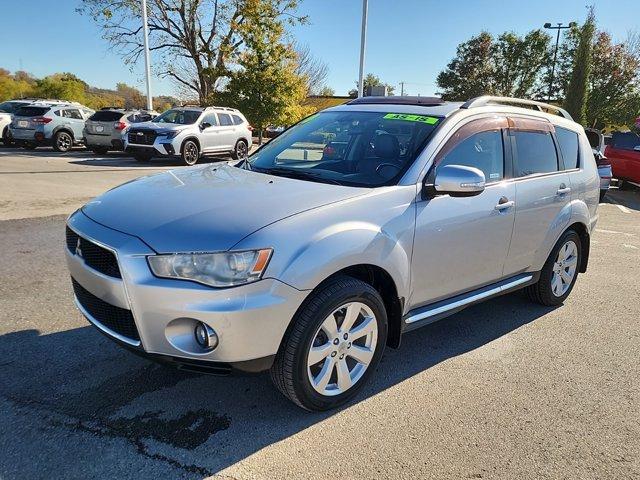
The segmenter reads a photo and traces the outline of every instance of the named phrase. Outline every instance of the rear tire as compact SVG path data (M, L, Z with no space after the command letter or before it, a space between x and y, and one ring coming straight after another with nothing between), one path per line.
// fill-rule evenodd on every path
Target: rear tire
M232 158L236 160L241 160L247 157L248 155L248 146L246 142L247 141L240 139L242 140L238 140L232 153Z
M53 138L53 147L55 151L63 153L67 152L72 149L73 143L73 138L69 132L63 131L58 131Z
M576 282L582 257L580 236L573 230L568 230L560 238L552 250L541 271L538 282L525 288L530 300L546 306L555 306L563 303L571 292Z
M2 141L5 147L9 147L13 146L14 143L8 128L6 126L2 133Z
M378 292L369 284L348 276L340 276L326 282L320 286L307 298L294 317L285 335L270 372L272 381L284 396L303 409L317 411L332 409L349 401L360 391L374 373L383 353L387 337L387 317L383 301ZM344 323L348 317L352 319L348 327ZM317 355L312 362L312 347ZM354 355L360 356L358 361Z

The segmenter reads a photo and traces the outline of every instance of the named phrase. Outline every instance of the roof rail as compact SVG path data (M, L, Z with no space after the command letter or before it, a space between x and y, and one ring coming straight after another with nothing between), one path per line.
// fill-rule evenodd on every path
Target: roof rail
M563 108L546 103L533 100L520 99L516 98L486 95L471 99L464 103L460 108L466 109L483 106L490 104L505 104L533 106L537 107L539 111L550 110L556 111L563 117L573 121L573 119L569 113Z

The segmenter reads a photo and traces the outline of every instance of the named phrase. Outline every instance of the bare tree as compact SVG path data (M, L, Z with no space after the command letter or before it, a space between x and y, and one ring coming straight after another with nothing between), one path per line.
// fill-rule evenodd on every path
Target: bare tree
M155 72L161 76L168 77L186 90L197 94L201 103L207 103L221 82L228 74L243 46L246 33L254 25L269 25L278 30L287 22L293 24L306 21L306 17L295 15L299 0L148 0L147 8L150 43L150 50L161 54L155 56ZM103 36L127 63L136 63L143 51L141 16L141 3L137 0L82 0L79 12L91 16L103 31Z
M307 82L307 95L314 95L319 93L325 85L325 82L329 72L328 65L321 60L313 56L308 45L296 44L294 47L297 58L297 64L296 73L300 76L305 77Z

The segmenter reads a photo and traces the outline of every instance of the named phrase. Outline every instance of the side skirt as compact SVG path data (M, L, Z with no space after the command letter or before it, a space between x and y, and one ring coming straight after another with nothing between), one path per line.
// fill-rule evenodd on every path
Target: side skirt
M537 282L541 272L532 272L517 275L496 283L488 285L479 289L412 310L403 317L402 328L403 333L409 331L413 330L432 323L456 313L471 305L520 289Z

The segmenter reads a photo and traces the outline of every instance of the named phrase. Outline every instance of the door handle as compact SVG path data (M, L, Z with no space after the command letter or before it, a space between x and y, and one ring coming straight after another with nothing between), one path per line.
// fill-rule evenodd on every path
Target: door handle
M562 183L557 191L557 195L563 195L569 193L571 190L571 188L566 186L564 183Z
M501 211L512 207L515 205L515 201L509 201L508 198L503 196L499 200L498 204L495 206L495 210Z

